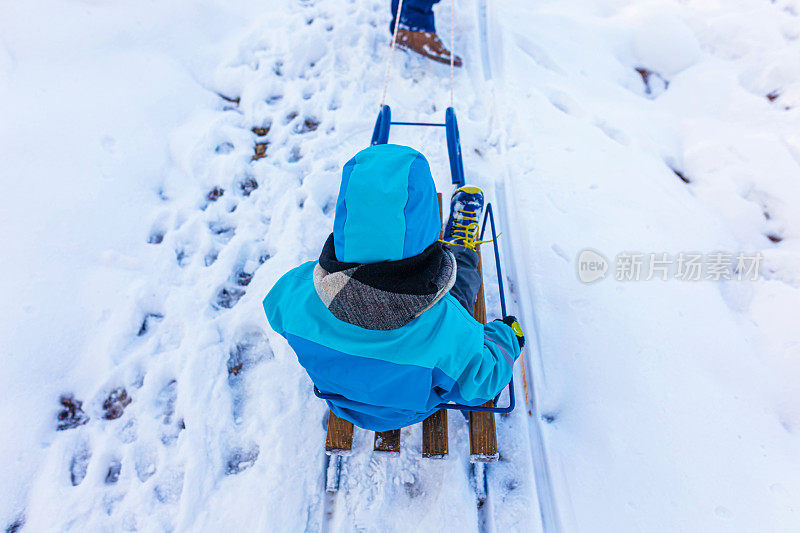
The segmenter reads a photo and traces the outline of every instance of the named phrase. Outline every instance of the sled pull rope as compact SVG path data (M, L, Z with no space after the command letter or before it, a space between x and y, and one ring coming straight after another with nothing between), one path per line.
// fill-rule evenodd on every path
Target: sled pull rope
M380 107L382 110L385 103L388 87L393 55L396 45L397 36L399 28L399 21L403 6L403 0L399 0L395 21L389 56L387 60L387 67L386 67L384 84Z
M450 31L451 34L450 47L450 107L454 107L454 63L455 51L454 28L454 6L455 0L451 0L450 5Z

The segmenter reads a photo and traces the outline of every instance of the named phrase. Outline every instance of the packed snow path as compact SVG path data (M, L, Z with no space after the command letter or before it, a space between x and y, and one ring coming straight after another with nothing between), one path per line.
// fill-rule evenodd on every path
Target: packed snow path
M72 530L584 531L791 530L797 520L800 472L796 458L800 413L796 406L800 339L792 326L798 301L797 254L800 142L796 128L800 95L798 2L741 0L721 6L672 1L458 2L455 49L468 65L456 76L456 100L468 182L482 186L497 208L513 312L522 318L531 347L526 354L532 392L529 417L518 385L520 408L497 421L501 461L489 467L487 504L479 511L469 477L466 424L458 413L450 413L450 456L441 462L421 459L419 427L404 428L399 459L371 453L371 434L356 430L353 455L344 463L341 490L328 502L323 490L324 408L288 346L265 323L260 300L283 272L316 256L330 229L342 163L367 144L380 96L389 41L386 2L285 2L257 20L208 88L221 95L171 135L172 164L155 194L161 204L142 233L149 246L143 257L105 256L106 264L138 271L138 280L92 329L92 377L65 391L84 403L66 414L75 427L50 435L23 504L8 511L7 522L31 531ZM587 247L611 257L623 252L762 252L764 278L757 282L618 282L612 278L588 286L577 281L575 259ZM449 99L447 68L404 53L396 57L388 103L400 120L440 121ZM450 191L443 132L395 129L390 141L417 147L429 158L441 191ZM498 312L494 285L487 286L489 313Z

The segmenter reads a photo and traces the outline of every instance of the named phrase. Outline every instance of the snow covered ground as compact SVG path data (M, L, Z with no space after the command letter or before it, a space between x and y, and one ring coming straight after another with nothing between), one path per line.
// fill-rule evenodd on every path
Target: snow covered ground
M800 3L796 0L614 0L457 2L455 47L467 64L456 76L456 102L468 180L485 188L497 211L512 303L532 342L525 356L537 409L531 418L522 407L497 423L502 459L489 467L487 508L478 512L469 480L466 423L451 412L450 456L441 462L420 459L420 428L405 428L400 458L371 454L371 434L357 430L339 494L326 502L323 487L324 408L287 345L265 323L260 300L282 273L317 254L331 227L340 166L367 143L378 105L389 44L387 2L281 1L272 6L212 1L137 5L53 0L0 6L0 157L6 200L0 213L4 235L0 463L0 527L34 531L161 530L500 531L794 531L800 498L800 332L796 326L800 291L800 110ZM449 101L449 69L402 53L395 58L388 102L400 119L439 121ZM665 280L647 278L649 254L703 254L762 255L759 281L677 280L673 262ZM392 131L392 141L417 147L429 157L441 191L449 190L443 133L429 130ZM606 278L587 285L578 278L578 255L587 248L603 254L610 265ZM620 256L644 253L641 281L616 280ZM77 427L56 432L63 394L83 403L66 419ZM493 286L488 287L490 314L499 312ZM439 16L440 31L449 36L448 16Z

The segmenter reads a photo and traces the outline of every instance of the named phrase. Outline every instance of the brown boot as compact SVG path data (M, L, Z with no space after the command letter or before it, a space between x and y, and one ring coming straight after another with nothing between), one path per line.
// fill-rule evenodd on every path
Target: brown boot
M397 44L403 48L409 49L431 59L441 63L450 64L451 56L451 52L447 50L440 39L435 33L398 29ZM462 59L458 56L454 56L453 61L454 66L458 67L462 66Z

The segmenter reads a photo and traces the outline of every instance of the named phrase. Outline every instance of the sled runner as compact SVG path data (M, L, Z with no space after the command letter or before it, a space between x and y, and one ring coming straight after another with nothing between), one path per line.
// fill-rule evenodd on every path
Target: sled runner
M453 403L441 403L437 411L422 422L423 441L422 446L422 456L429 458L440 458L448 455L448 443L447 408L468 412L470 447L470 460L474 463L492 462L499 458L495 425L494 413L509 413L515 406L513 376L507 388L509 393L509 402L507 406L497 406L498 397L480 406L470 406ZM452 182L457 187L464 185L464 173L456 115L452 107L446 108L445 123L391 122L391 109L385 104L379 113L373 132L371 145L387 144L391 125L406 126L445 127ZM329 411L325 449L328 454L334 456L347 454L352 448L354 425ZM499 254L496 239L496 231L491 204L487 204L480 234L481 241L489 224L491 231L498 281L502 314L506 316L506 310ZM400 428L389 431L375 433L374 451L400 453ZM487 323L483 282L479 289L472 316L482 324ZM323 399L343 398L337 394L324 393L314 387L315 395ZM478 248L478 272L483 275L480 248ZM439 192L440 217L442 208L442 196Z

